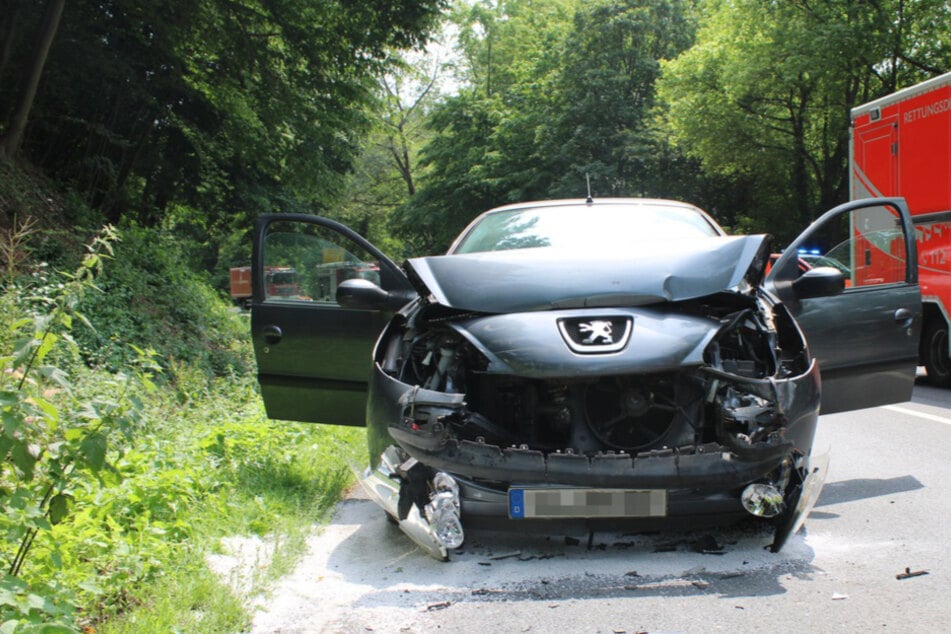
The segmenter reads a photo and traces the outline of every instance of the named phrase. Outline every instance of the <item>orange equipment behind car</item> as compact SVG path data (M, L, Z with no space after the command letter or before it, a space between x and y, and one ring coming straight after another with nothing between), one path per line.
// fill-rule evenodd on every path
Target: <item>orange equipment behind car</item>
M278 267L266 267L265 274L266 296L271 297L296 297L300 295L296 269L289 267ZM231 267L229 271L230 289L230 295L236 303L248 303L252 297L251 274L251 266Z

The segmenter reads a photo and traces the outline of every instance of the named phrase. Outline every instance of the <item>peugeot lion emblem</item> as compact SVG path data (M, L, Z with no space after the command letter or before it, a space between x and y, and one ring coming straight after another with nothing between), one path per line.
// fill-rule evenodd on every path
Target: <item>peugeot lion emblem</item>
M579 323L579 331L582 333L589 333L589 336L580 343L587 345L597 344L599 338L603 344L612 344L614 341L612 333L613 327L610 321L598 320L588 323Z
M627 344L631 333L633 321L630 316L606 316L593 319L587 318L564 318L558 320L558 326L564 340L573 352L583 354L608 353L621 351Z

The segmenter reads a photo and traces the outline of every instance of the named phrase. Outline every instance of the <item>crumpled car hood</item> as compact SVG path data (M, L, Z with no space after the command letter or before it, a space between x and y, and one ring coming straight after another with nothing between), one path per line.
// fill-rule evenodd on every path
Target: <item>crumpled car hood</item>
M764 235L711 237L647 243L632 241L630 253L579 253L549 248L538 248L417 258L407 261L407 270L421 295L430 295L438 303L455 309L488 313L500 313L569 308L616 306L637 306L694 299L720 292L746 292L760 283L768 256L769 237Z

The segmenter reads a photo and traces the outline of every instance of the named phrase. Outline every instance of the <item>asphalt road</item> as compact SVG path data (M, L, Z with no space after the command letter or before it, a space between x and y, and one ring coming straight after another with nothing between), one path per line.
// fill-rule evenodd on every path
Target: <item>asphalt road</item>
M831 453L828 482L803 531L791 539L779 555L767 552L772 534L750 525L702 532L646 536L596 535L590 550L586 541L566 543L564 536L545 538L471 532L463 549L447 563L436 562L414 547L371 502L357 497L343 500L331 525L312 539L308 556L262 603L252 630L257 633L344 632L734 632L937 632L951 629L951 481L951 392L918 385L912 402L822 418L815 453ZM724 547L722 554L700 554L696 544L711 540ZM905 570L927 574L898 579Z

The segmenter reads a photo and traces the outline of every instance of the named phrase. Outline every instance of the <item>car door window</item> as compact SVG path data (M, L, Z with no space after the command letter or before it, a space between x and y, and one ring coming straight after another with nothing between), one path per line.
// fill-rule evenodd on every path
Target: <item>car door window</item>
M812 266L832 266L844 272L847 277L847 290L855 290L871 286L901 283L906 281L907 256L905 239L897 209L890 206L878 206L855 210L842 218L830 223L825 232L833 246L820 255L807 254L802 257Z
M339 233L321 225L289 221L277 221L270 224L264 239L264 302L313 302L329 305L336 305L336 290L343 281L356 278L366 279L380 285L380 262L359 245Z

